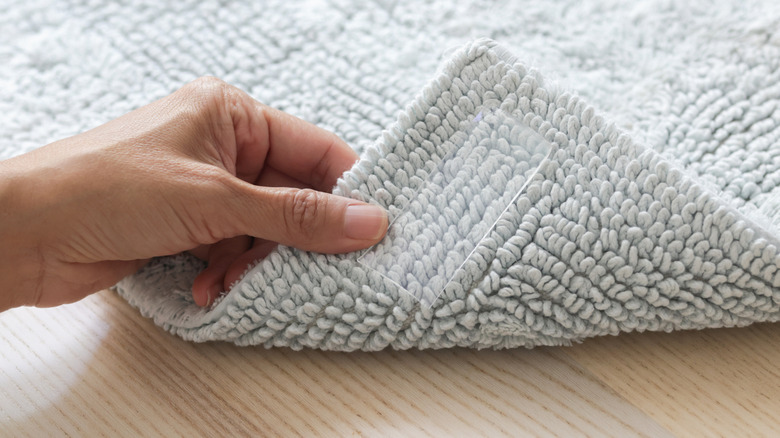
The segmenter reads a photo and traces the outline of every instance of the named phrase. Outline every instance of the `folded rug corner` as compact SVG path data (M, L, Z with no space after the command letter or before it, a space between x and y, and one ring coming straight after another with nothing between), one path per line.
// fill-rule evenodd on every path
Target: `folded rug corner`
M481 39L460 48L355 166L340 179L334 193L381 205L393 215L404 213L419 221L419 227L400 232L387 241L411 281L432 278L447 269L449 281L428 307L400 284L358 260L362 254L322 255L280 247L251 270L215 307L202 310L191 301L189 287L203 264L184 255L159 259L117 285L120 294L167 330L193 341L227 340L238 344L314 348L339 351L452 347L499 348L563 345L590 337L630 331L663 331L745 325L761 321L777 321L780 314L780 247L777 226L780 221L780 163L778 142L753 142L745 149L742 135L772 117L773 112L707 125L761 92L761 87L725 99L702 99L710 90L705 86L678 106L653 147L640 143L577 96L545 84L542 75L525 67L510 51L491 40ZM431 176L464 147L513 144L519 125L548 142L551 151L533 172L515 172L524 159L499 146L477 165L475 176L439 187ZM496 210L494 204L503 187L518 187L506 208ZM506 117L490 120L474 117L488 106ZM451 257L459 251L465 255L453 272ZM496 220L485 221L485 211L499 211ZM463 253L464 242L475 242L473 250ZM766 177L756 181L756 171ZM723 87L715 80L710 88Z

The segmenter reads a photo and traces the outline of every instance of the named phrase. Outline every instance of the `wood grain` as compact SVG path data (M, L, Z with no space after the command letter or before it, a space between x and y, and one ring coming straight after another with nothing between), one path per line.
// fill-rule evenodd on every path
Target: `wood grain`
M679 436L777 436L780 429L780 373L777 366L780 362L780 324L758 324L747 328L668 333L636 333L594 340L567 350L568 355L633 404Z
M752 328L666 335L644 334L591 340L575 347L482 351L463 349L431 351L385 351L377 353L338 353L238 347L223 343L192 344L164 332L114 294L107 290L75 304L52 309L16 309L0 314L0 436L300 436L645 436L698 435L769 434L780 421L780 377L773 367L780 355L771 345L780 337L780 326L766 325Z

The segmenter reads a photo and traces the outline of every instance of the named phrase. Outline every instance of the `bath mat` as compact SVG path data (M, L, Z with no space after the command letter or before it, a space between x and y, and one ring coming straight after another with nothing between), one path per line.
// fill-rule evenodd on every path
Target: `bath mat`
M374 253L326 257L280 248L215 308L204 310L191 305L189 286L203 264L185 256L162 258L119 284L120 292L160 325L191 340L223 339L239 343L336 349L439 348L460 345L491 348L564 344L587 337L636 330L667 330L741 325L776 320L776 285L774 281L780 172L780 5L770 0L620 1L514 1L325 0L244 2L207 0L112 2L25 0L0 8L0 113L0 160L97 126L168 94L201 75L214 75L243 89L259 100L337 133L362 155L363 161L337 187L336 192L389 207L403 238L383 243ZM452 145L467 152L463 162L480 164L465 180L449 172ZM547 154L538 167L523 138L533 132ZM427 209L434 203L443 212L434 219ZM507 47L483 40L463 46L485 35ZM477 120L482 105L490 117Z
M372 250L342 255L321 255L281 247L257 265L214 306L203 311L192 303L188 288L201 265L183 256L158 259L137 274L120 282L116 288L128 301L167 330L193 341L226 340L237 344L313 348L339 351L452 347L499 348L563 345L591 337L631 331L663 331L745 325L760 321L776 321L780 313L780 254L777 233L780 142L765 133L773 132L775 105L760 106L777 87L756 87L756 81L776 84L777 70L752 80L753 89L716 81L699 83L699 92L675 102L674 117L654 141L655 149L639 143L579 97L547 85L541 74L526 67L503 46L483 38L458 49L429 84L338 183L335 193L387 207L393 221L404 217L415 226L393 227L385 240ZM545 147L528 154L528 138ZM458 152L472 153L459 161Z

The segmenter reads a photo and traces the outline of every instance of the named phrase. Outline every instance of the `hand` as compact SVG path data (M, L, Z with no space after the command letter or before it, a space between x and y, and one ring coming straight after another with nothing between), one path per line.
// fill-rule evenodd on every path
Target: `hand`
M149 258L188 251L208 261L208 267L196 278L192 294L197 305L208 305L246 270L249 264L267 255L277 243L306 250L333 253L353 251L374 245L387 231L387 214L378 207L324 193L333 187L338 177L358 160L357 154L335 135L289 115L256 102L245 93L216 79L202 78L164 98L92 130L0 163L0 310L19 305L51 306L76 301L91 293L110 286L140 268Z

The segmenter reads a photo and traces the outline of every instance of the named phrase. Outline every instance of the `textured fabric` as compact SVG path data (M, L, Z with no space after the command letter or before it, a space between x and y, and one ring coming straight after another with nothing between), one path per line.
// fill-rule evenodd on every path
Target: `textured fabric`
M476 108L489 101L542 135L554 146L551 156L532 177L525 190L500 217L496 226L479 244L441 296L428 308L385 278L356 261L357 254L325 256L282 247L254 268L213 311L201 316L186 299L174 300L153 290L171 271L160 266L122 282L119 290L135 304L158 318L167 328L191 340L228 339L240 343L343 350L454 346L505 347L561 344L591 336L634 330L667 330L740 325L777 318L780 295L780 254L772 232L747 216L741 207L747 202L728 202L719 186L698 184L696 177L650 149L639 146L575 96L551 93L536 75L515 64L505 50L490 41L478 41L455 53L446 68L339 184L335 192L382 205L393 214L408 205L410 199L431 197L429 193L414 194L435 164L449 154L450 140L468 129ZM417 212L422 223L441 223L439 240L454 248L473 228L461 226L464 209L491 201L480 197L485 181L474 190L457 193L468 199L460 207L441 201ZM419 236L400 236L398 264L413 253L411 243ZM771 227L773 217L763 217L761 222Z
M72 17L37 13L27 3L2 16L2 24L15 30L11 42L0 47L7 93L2 153L7 156L106 120L175 88L184 80L209 72L226 78L264 101L334 130L362 152L362 160L339 181L336 193L379 204L396 214L445 154L454 137L469 131L475 109L489 101L549 141L554 151L482 241L430 309L358 260L359 254L325 256L282 247L259 264L212 309L198 309L189 298L189 287L202 264L185 256L162 258L118 285L119 292L164 328L193 341L224 339L238 343L342 350L394 348L507 347L564 344L587 337L636 330L666 330L729 326L777 320L780 280L777 235L780 170L778 134L778 10L771 4L650 4L623 6L602 3L558 4L401 3L362 5L311 3L307 9L283 4L246 11L243 5L200 5L179 11L74 5ZM470 229L457 226L463 217L442 207L436 220L444 225L443 243L460 240ZM476 40L451 53L435 78L423 87L444 49L481 34L505 41ZM528 67L529 61L556 79L550 82ZM422 91L393 121L393 115L422 87Z

